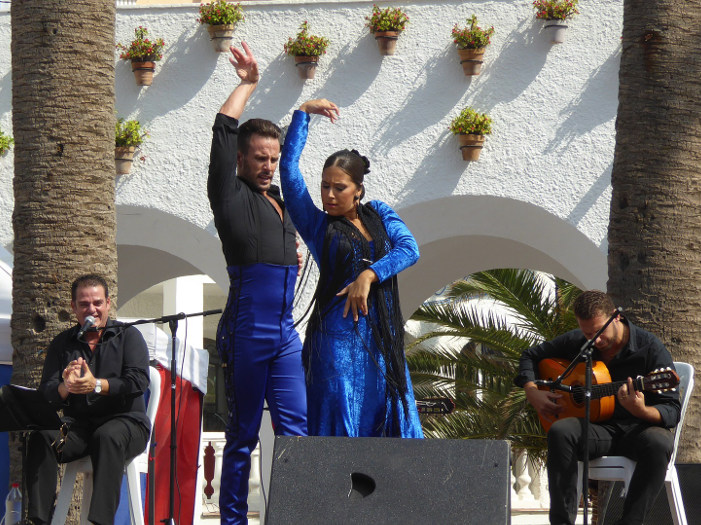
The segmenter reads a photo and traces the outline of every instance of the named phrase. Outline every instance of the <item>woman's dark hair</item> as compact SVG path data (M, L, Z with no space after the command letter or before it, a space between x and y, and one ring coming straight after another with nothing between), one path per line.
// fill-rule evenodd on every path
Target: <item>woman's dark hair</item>
M364 156L360 155L357 150L351 150L345 149L336 152L329 156L324 164L323 169L330 167L336 167L341 169L347 173L351 178L353 182L361 188L360 200L365 194L365 189L363 185L365 175L370 172L370 161Z

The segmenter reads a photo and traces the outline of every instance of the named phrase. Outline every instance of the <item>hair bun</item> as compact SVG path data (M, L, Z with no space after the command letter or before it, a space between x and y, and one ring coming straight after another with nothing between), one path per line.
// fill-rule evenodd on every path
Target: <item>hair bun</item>
M363 162L364 166L364 174L368 174L370 171L370 163L369 159L365 156L361 155L357 150L354 149L350 151L359 157L360 157Z

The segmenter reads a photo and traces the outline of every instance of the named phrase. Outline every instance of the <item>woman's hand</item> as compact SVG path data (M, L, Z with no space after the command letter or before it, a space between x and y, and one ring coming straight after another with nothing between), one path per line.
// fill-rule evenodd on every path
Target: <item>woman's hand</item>
M328 117L334 124L339 115L339 109L336 104L326 99L313 99L302 104L299 109L309 114L317 114Z
M377 274L372 269L366 269L359 275L357 279L339 292L337 296L347 295L347 299L344 308L343 317L345 318L351 309L354 321L357 322L359 318L358 311L365 315L368 313L367 300L372 282L378 282Z
M253 83L259 82L259 74L257 62L250 49L246 43L242 41L241 44L245 54L240 50L231 45L230 50L233 55L234 56L229 58L230 61L235 68L237 74L241 80Z

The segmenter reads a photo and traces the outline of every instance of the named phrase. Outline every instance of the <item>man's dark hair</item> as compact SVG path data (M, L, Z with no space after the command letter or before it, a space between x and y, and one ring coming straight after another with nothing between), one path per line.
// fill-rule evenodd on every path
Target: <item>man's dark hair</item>
M71 300L75 302L77 289L80 287L89 286L99 286L103 287L105 293L105 297L108 298L109 297L108 286L106 280L102 276L95 274L87 274L77 278L72 284L71 289Z
M597 290L590 290L581 293L575 300L573 304L574 313L577 318L585 320L589 320L600 315L609 316L614 312L615 307L610 297L604 292Z
M247 121L238 128L237 150L243 154L247 153L251 138L254 135L259 135L263 137L273 138L279 141L281 136L281 129L275 124L268 120L255 118Z

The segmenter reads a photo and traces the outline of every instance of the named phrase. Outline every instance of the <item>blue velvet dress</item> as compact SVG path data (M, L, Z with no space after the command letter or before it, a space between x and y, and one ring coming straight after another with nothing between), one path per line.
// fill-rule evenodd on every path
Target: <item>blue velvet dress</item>
M358 323L354 322L351 314L343 318L345 299L328 307L315 329L307 331L303 353L307 362L308 435L363 437L389 436L421 438L423 435L405 359L403 365L407 386L403 399L393 398L387 394L386 366L383 354L375 343L368 318L378 315L376 305L369 301L367 318L361 314ZM335 272L343 272L344 287L357 278L352 259L355 255L342 241L331 239L326 255L323 249L330 217L314 205L299 169L299 158L306 142L309 118L305 112L295 111L286 139L282 154L280 169L285 207L319 267L323 255ZM377 275L382 283L417 261L419 254L415 239L397 214L382 201L373 201L368 204L378 213L387 233L392 249L369 266ZM341 254L347 264L338 265L338 251L345 247L348 252ZM390 300L398 302L398 292L394 289Z

